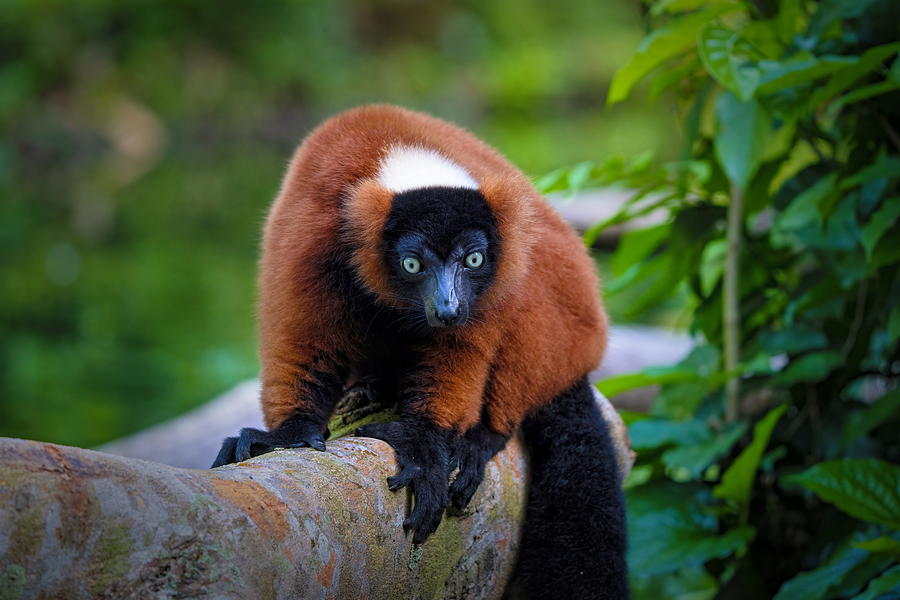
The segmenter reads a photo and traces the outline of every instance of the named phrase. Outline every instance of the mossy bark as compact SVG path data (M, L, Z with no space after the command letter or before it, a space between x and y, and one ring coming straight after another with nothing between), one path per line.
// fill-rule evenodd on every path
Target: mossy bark
M410 501L408 492L389 492L383 480L395 470L392 451L383 441L361 438L330 440L327 453L306 449L280 450L242 463L213 470L189 470L92 451L24 440L0 439L0 600L42 598L445 598L500 598L514 564L524 499L525 461L517 440L489 464L486 478L465 515L446 515L437 532L422 546L413 546L400 527ZM631 464L622 423L604 399L600 403L613 427L625 471Z

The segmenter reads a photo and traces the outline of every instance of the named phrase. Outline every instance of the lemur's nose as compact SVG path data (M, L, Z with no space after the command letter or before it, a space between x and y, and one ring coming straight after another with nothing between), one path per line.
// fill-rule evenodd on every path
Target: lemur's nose
M460 313L458 303L446 300L436 307L435 314L437 318L443 325L448 326L456 324L459 318Z

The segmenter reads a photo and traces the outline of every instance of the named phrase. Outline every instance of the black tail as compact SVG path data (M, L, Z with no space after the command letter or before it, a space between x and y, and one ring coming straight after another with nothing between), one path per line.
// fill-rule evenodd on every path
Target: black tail
M583 379L524 422L522 428L529 459L529 490L518 566L509 597L514 598L541 599L547 598L620 599L628 597L626 560L626 529L624 500L616 458L607 426L598 409L590 384Z

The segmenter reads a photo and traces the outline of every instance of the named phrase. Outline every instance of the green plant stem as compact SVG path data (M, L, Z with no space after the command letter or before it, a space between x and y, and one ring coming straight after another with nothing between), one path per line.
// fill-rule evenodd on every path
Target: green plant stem
M725 369L729 376L725 389L725 418L729 423L738 419L739 408L740 380L736 372L739 360L740 338L739 261L741 242L742 202L743 191L737 185L733 185L727 217L727 250L724 269L723 325Z

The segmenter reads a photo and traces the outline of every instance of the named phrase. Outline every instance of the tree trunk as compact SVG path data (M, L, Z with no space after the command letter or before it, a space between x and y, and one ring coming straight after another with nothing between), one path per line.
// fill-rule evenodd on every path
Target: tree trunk
M446 515L438 530L423 546L413 546L400 527L409 506L409 493L388 491L384 481L395 469L391 447L377 440L351 437L329 441L327 453L306 449L280 450L242 463L213 470L183 469L94 451L23 440L0 439L0 600L43 598L338 598L500 598L514 565L524 501L525 460L516 439L488 465L486 477L465 515ZM597 398L611 426L623 473L630 469L631 457L624 426L607 400Z

